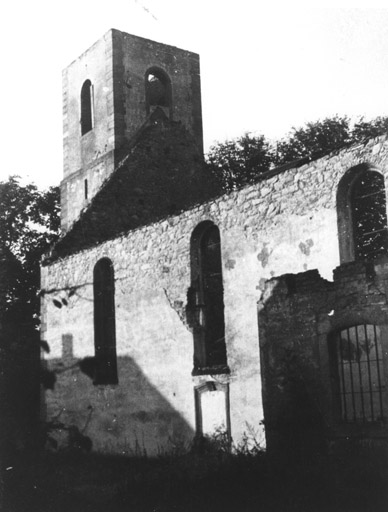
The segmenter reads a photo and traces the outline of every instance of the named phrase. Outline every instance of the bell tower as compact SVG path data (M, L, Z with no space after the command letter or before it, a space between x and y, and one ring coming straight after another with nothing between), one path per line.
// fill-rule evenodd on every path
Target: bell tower
M170 120L180 122L192 136L199 151L203 153L199 55L112 29L63 71L63 139L64 173L61 185L62 231L66 232L95 195L103 183L113 172L128 153L139 131L156 109L161 109Z

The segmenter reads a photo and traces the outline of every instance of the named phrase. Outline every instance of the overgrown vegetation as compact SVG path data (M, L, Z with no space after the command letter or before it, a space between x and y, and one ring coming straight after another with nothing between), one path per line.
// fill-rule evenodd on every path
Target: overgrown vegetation
M173 511L190 512L264 511L269 512L385 512L388 495L386 484L388 474L386 466L386 452L371 454L368 448L364 454L358 445L346 446L341 454L335 457L330 455L293 460L282 458L273 459L262 451L252 453L242 452L232 453L221 448L216 444L210 444L205 451L194 451L151 459L145 457L130 459L118 456L86 455L79 452L69 452L61 454L42 454L29 459L25 457L16 460L6 473L8 492L6 498L7 512L65 512L110 511L169 512Z
M353 123L349 117L334 116L313 122L307 123L304 127L292 129L290 133L279 141L270 141L263 135L254 135L247 133L240 137L213 145L209 150L207 157L208 166L218 182L221 189L226 192L240 188L246 184L253 183L265 172L271 169L300 159L313 160L342 147L387 133L388 129L388 117L378 117L370 121L365 121L362 117Z
M370 447L362 454L359 445L347 445L341 455L331 456L329 452L292 459L267 456L256 443L244 443L231 451L224 438L198 444L189 451L166 454L156 459L112 457L86 453L87 438L72 426L60 425L69 435L69 449L61 453L40 453L25 449L32 434L31 425L37 420L39 396L37 390L39 367L39 267L41 256L59 237L59 190L55 187L41 193L34 185L21 186L16 176L0 184L0 344L1 366L0 380L1 452L8 451L10 446L19 444L10 457L2 459L10 462L3 475L7 492L5 498L8 512L38 511L42 512L120 510L147 511L252 511L324 511L331 512L384 511L388 499L386 485L388 474L385 450L373 454ZM340 147L385 133L388 128L388 118L378 118L368 123L362 119L352 124L349 118L336 116L295 129L286 138L273 143L262 136L244 135L236 139L215 145L209 151L207 165L218 181L220 190L227 192L253 182L270 169L301 158L312 160ZM42 377L53 387L52 376L42 373ZM47 424L48 438L57 425Z
M1 437L0 450L2 457L16 449L23 449L34 442L36 435L37 423L39 416L39 377L46 374L40 370L39 357L40 338L39 333L39 300L40 275L39 268L41 256L57 238L59 233L59 188L51 188L46 191L39 191L35 185L21 185L18 178L14 176L0 183L0 367L0 387L1 391L0 404Z
M17 176L12 176L5 182L0 182L0 248L2 255L2 262L8 269L6 287L3 286L0 307L1 319L15 323L29 321L35 327L39 325L39 301L38 292L40 284L40 275L39 268L41 256L59 236L59 187L52 187L45 191L40 191L34 184L21 185Z

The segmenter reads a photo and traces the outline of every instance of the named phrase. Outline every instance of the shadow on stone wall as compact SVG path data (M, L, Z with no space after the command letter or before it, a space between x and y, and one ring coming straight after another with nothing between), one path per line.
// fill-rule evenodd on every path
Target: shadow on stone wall
M151 382L131 357L117 357L119 385L93 385L93 379L80 370L83 361L68 356L65 360L57 359L49 361L49 368L57 375L54 389L46 391L43 407L48 425L64 425L66 428L58 428L54 436L57 449L65 448L68 441L68 426L75 426L82 436L87 436L92 441L92 450L101 453L116 453L130 456L147 455L152 456L167 452L189 448L195 433L187 421L177 409L178 401L175 407L173 403L176 396L175 390L180 387L179 378L166 383L166 397Z

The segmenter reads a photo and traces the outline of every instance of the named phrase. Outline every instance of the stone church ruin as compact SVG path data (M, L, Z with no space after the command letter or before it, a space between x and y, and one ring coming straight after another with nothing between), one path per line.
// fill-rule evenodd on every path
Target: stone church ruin
M42 263L42 337L51 348L45 363L58 375L55 389L45 391L44 415L75 426L92 440L94 451L133 454L143 449L151 456L178 446L188 446L196 435L212 435L223 431L237 445L249 435L263 436L263 421L269 449L292 444L317 448L353 437L378 443L386 442L388 406L388 284L386 180L388 173L388 141L385 135L338 151L311 162L291 164L262 175L255 184L218 197L203 164L203 150L199 58L196 54L112 29L63 71L63 115L64 175L61 183L62 237Z

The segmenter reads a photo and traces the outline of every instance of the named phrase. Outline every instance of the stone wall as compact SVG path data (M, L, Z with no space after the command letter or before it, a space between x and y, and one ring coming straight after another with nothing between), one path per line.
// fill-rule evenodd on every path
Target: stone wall
M188 51L121 32L113 29L115 68L115 83L117 87L116 100L120 106L120 110L116 110L116 115L122 112L122 118L118 125L118 137L123 137L122 142L129 140L144 121L146 111L145 84L145 77L147 70L155 66L166 72L172 83L172 120L179 121L188 129L196 142L198 152L203 153L202 116L201 101L199 55Z
M262 372L265 422L268 445L271 450L304 452L328 448L328 441L334 446L350 439L361 440L388 440L387 423L365 421L355 422L351 419L347 423L341 416L337 395L334 361L330 346L332 333L361 324L377 324L382 331L382 352L384 371L381 377L385 388L388 381L388 342L386 337L388 330L388 257L382 257L371 263L353 262L344 264L334 270L334 283L323 279L316 270L295 274L289 274L269 280L259 303L259 334ZM383 397L383 409L388 415L388 397Z
M237 443L249 429L259 432L263 413L256 306L268 278L291 272L296 273L317 268L323 277L331 279L333 270L339 263L337 228L336 195L339 181L348 169L360 163L366 163L386 172L388 141L382 137L293 169L270 173L258 183L118 237L51 263L42 268L42 288L44 292L42 303L42 335L51 347L50 364L62 363L62 335L71 335L75 360L94 355L92 281L94 264L105 255L112 260L115 272L117 348L119 367L119 384L115 387L95 387L75 368L59 372L56 390L47 392L47 413L49 418L61 412L61 418L77 423L80 429L89 404L95 411L87 428L96 448L102 450L127 450L141 436L148 451L155 453L156 445L167 447L175 434L173 424L178 424L183 437L187 442L195 429L194 387L216 378L211 376L192 377L193 357L193 339L184 315L190 281L190 237L195 227L204 220L211 220L219 227L221 235L227 350L230 376L223 376L221 380L229 385L231 435ZM141 387L131 374L144 377L151 399L141 394ZM106 425L114 420L123 426L114 436ZM61 308L55 306L52 299L65 300ZM159 426L164 425L164 435Z
M55 251L59 258L113 238L122 233L151 223L188 208L215 195L211 175L203 165L203 155L199 153L192 135L179 123L170 121L160 109L153 112L138 137L138 141L122 161L113 174L95 195L88 206L83 210L69 232L56 244Z
M172 119L186 127L195 143L197 153L202 155L203 151L199 59L197 54L121 32L117 30L110 30L98 41L63 71L63 132L64 178L61 184L62 230L67 231L75 220L79 217L80 211L88 205L103 183L118 167L133 145L133 139L146 121L148 114L146 106L145 83L146 71L152 67L157 67L167 73L171 81L172 93ZM82 86L87 79L91 81L93 98L92 129L81 136L81 112L80 95ZM85 198L85 180L87 180L88 194Z
M61 184L61 221L62 229L66 230L77 217L80 211L88 202L84 192L84 180L88 179L89 196L98 189L102 182L114 170L115 124L113 86L112 51L112 36L110 32L98 41L75 61L63 71L63 160L64 178ZM82 85L86 80L90 80L93 87L93 129L81 136L81 112L80 97Z

